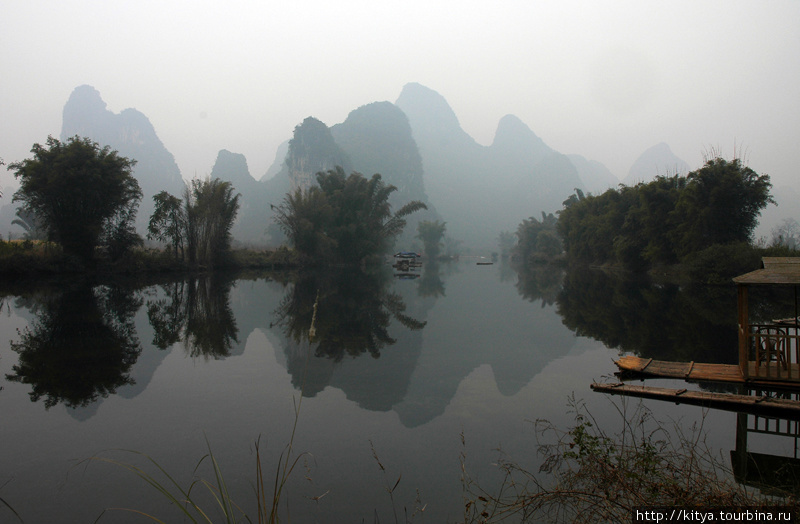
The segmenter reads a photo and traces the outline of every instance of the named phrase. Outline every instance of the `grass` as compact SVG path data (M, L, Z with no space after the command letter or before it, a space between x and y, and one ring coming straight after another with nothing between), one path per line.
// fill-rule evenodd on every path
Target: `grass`
M152 457L139 451L122 449L109 451L115 454L131 455L135 460L142 459L146 465L140 466L128 461L102 456L96 456L82 462L101 462L120 467L134 474L155 490L156 494L179 511L185 519L193 523L218 523L235 524L243 522L265 524L276 524L280 522L280 507L285 495L286 484L305 453L294 456L293 444L299 411L299 402L296 406L295 426L288 444L281 454L271 490L265 480L260 449L260 438L255 442L256 470L255 497L257 501L257 516L252 519L232 497L222 469L213 452L210 443L206 439L207 452L199 461L193 471L193 479L186 488ZM107 513L121 511L138 514L154 522L161 523L168 522L154 515L130 508L106 508L94 522L102 521ZM200 475L201 466L207 462L211 465L211 481Z
M308 352L304 369L299 402L293 398L294 418L291 434L287 444L279 457L271 489L267 488L260 450L260 437L255 441L256 469L255 496L257 503L257 513L255 521L232 498L221 468L212 451L210 444L206 437L207 454L201 458L193 472L194 479L186 489L155 460L146 454L132 450L116 450L117 452L143 457L152 469L153 473L131 463L105 457L93 457L83 462L96 461L108 463L125 469L133 473L154 489L159 496L181 511L185 518L194 523L214 523L237 524L241 522L264 524L279 524L281 515L280 508L285 498L285 490L289 479L302 458L309 453L294 454L294 443L301 410L305 380L310 352ZM134 509L122 508L108 508L94 522L99 522L107 511L124 511L139 514L155 522L162 523L166 522L154 516ZM207 460L212 464L213 482L198 476L199 467ZM195 495L197 486L204 487L206 493L210 494L215 506L213 513L201 496ZM289 521L289 509L287 503L285 510ZM222 520L213 517L220 515Z
M574 426L566 431L542 420L535 422L541 464L537 473L505 457L497 463L504 477L498 489L485 490L468 475L462 453L462 484L464 492L464 523L491 523L511 520L515 522L629 522L634 508L668 506L693 507L745 506L758 508L789 507L796 512L800 507L791 493L782 493L779 497L768 496L735 482L731 471L706 443L702 425L693 427L687 432L677 425L670 432L639 403L632 414L626 413L627 404L615 405L621 418L621 430L615 434L605 432L583 404L572 398L569 406L574 418Z

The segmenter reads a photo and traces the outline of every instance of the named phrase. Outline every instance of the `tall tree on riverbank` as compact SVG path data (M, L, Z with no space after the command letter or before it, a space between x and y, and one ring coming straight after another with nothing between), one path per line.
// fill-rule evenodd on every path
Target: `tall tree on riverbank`
M388 200L390 195L398 189L394 186L385 184L378 173L368 179L358 172L346 176L341 166L333 170L316 173L317 184L307 189L298 189L286 196L281 204L275 208L275 221L298 252L316 263L334 263L357 264L369 257L386 251L396 236L401 233L406 224L405 217L418 210L427 208L424 203L417 201L408 202L393 214Z
M213 265L229 252L232 240L231 230L239 208L240 194L234 194L232 183L214 179L207 178L203 180L194 179L184 193L187 229L186 233L188 258L190 263L195 263Z
M148 226L148 238L170 244L177 260L179 251L185 253L190 265L205 265L211 267L219 263L230 250L232 240L231 229L238 213L240 194L234 194L234 188L230 182L207 178L203 180L194 179L185 189L182 200L166 192L162 192L154 196L155 209Z
M13 201L22 202L22 208L37 219L47 230L50 238L60 243L65 253L76 256L86 263L90 261L106 227L110 225L112 233L114 229L113 220L125 233L127 217L135 216L142 193L131 171L136 161L121 156L107 146L103 147L89 139L75 136L63 142L49 136L45 147L36 143L31 150L33 158L10 164L9 168L20 181L20 189L15 193Z
M165 190L153 196L155 206L148 225L148 239L169 244L173 250L176 261L180 253L183 258L186 226L186 214L181 199L170 194Z

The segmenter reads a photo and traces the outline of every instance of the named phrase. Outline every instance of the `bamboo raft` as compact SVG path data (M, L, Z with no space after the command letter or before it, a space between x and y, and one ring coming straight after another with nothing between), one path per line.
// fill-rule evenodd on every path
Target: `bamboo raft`
M624 356L615 362L621 371L648 376L696 381L711 381L743 383L744 379L738 365L732 364L719 364L688 362L677 362L663 361L632 356Z
M651 399L672 401L678 404L682 403L730 411L750 413L768 416L774 416L783 418L800 419L800 402L794 400L777 398L766 396L756 396L700 391L692 391L685 389L680 389L610 383L606 384L593 383L590 388L595 391L611 394L617 394Z
M648 377L672 378L691 381L709 381L772 386L782 385L784 386L797 385L796 377L800 376L800 369L796 363L789 364L785 370L778 366L760 366L755 362L748 362L749 373L747 378L743 377L740 365L732 364L702 363L696 362L679 362L663 361L632 356L624 356L615 362L620 371Z

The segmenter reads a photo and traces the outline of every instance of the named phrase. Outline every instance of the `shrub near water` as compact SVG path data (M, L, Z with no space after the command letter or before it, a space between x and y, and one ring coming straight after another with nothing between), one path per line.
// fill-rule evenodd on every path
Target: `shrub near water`
M543 460L539 470L547 480L543 480L526 467L505 458L498 463L505 477L498 490L490 492L482 488L468 476L464 467L465 513L464 522L499 522L507 520L527 522L629 522L634 508L661 506L697 507L746 506L753 507L790 506L795 512L799 507L789 494L782 498L768 498L735 482L732 473L705 443L702 428L694 427L688 433L676 426L672 433L666 429L639 403L633 414L626 413L626 404L616 405L622 422L621 432L612 435L605 432L581 402L572 398L569 404L574 417L574 426L567 430L560 429L545 421L536 421L538 439L549 441L539 444L539 453Z

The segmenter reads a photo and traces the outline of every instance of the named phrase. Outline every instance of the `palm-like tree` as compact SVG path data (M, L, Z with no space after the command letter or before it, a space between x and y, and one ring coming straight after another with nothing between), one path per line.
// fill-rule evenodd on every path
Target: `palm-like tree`
M359 173L346 176L342 167L316 174L318 185L305 190L298 190L286 196L280 206L272 208L276 211L275 220L297 251L317 262L360 263L370 256L383 252L406 225L405 217L418 210L427 208L424 203L417 201L408 202L393 214L388 199L397 188L384 182L380 174L375 174L369 180Z

